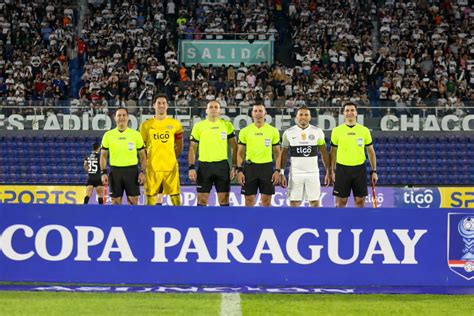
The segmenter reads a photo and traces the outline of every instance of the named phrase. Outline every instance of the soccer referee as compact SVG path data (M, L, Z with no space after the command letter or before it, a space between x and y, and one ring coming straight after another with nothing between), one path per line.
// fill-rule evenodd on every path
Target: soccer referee
M188 172L189 180L197 182L198 201L197 206L206 206L208 202L209 194L213 185L215 186L220 206L229 206L230 182L235 177L236 168L230 169L228 159L228 146L230 145L232 152L232 165L236 166L237 143L235 139L235 133L232 123L220 118L220 103L216 101L211 101L207 104L206 113L208 118L195 124L192 130L190 140L191 140L188 155L189 170ZM199 163L198 168L196 173L195 161L198 148Z
M140 192L139 185L145 183L146 160L146 156L143 139L138 131L128 128L128 110L125 108L118 108L115 114L115 120L117 127L106 132L102 139L102 147L100 161L100 167L102 175L102 182L105 186L109 184L110 191L109 193L112 199L112 204L121 204L124 190L130 204L137 205ZM110 155L110 175L107 174L107 159ZM138 169L138 164L137 151L140 157L140 163L141 169L139 173Z
M331 161L331 166L334 184L333 194L336 198L336 206L341 208L347 205L349 195L352 190L356 207L364 207L365 198L368 194L367 185L366 162L365 149L367 149L368 156L371 167L371 181L374 185L378 180L376 168L376 156L372 141L371 133L368 128L356 122L357 118L357 106L353 103L346 103L343 107L343 113L345 118L345 122L333 129L331 136L331 151L330 155ZM334 167L336 170L334 174Z
M261 101L257 101L252 110L253 123L242 129L239 134L239 138L237 158L238 180L242 187L241 193L245 196L245 206L255 206L257 190L261 195L261 206L271 206L271 197L275 193L274 186L278 184L280 180L280 173L281 161L280 154L281 150L280 145L280 136L278 130L265 122L266 109ZM273 171L273 161L275 158L275 168Z

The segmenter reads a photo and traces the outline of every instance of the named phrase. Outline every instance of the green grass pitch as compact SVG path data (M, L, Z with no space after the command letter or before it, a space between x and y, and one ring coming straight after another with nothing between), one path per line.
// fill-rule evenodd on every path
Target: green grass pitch
M29 292L0 291L0 315L152 315L221 315L221 294L169 294L147 293L75 293L49 292L45 293ZM241 315L394 315L474 315L474 296L468 295L393 295L313 294L240 294Z

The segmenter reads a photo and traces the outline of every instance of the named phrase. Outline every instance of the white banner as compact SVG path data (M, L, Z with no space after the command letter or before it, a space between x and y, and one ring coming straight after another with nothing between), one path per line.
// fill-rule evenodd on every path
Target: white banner
M113 128L114 124L113 119L109 116L105 114L97 114L91 117L87 112L80 116L72 114L32 115L26 115L14 114L7 116L0 114L0 130L90 130L105 131ZM424 116L416 115L385 115L380 120L377 126L368 126L374 130L391 131L470 131L474 130L474 115L469 115L462 117L455 115L448 115L441 117L434 115L428 115ZM267 115L266 118L267 123L274 125L278 130L282 131L294 124L294 118L290 115ZM322 129L327 131L331 130L339 124L344 123L344 118L341 114L337 118L332 115L317 115L317 123ZM252 123L252 119L249 115L241 114L242 115L230 116L224 115L221 117L232 122L236 131ZM188 114L173 116L179 120L185 129L190 130L201 118ZM131 128L137 129L141 123L153 115L129 115ZM359 114L358 121L360 124L364 124L364 116Z

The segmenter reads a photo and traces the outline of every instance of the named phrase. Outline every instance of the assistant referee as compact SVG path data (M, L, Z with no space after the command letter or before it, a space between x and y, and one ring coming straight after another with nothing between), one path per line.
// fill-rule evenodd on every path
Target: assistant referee
M230 170L228 159L228 146L230 146L232 153L232 165L236 166L237 143L235 139L235 133L232 123L220 118L221 107L219 102L215 101L211 101L207 104L206 113L208 118L195 124L192 130L190 140L191 140L188 155L189 170L188 172L189 180L197 182L198 201L197 206L206 206L208 203L209 194L213 185L215 186L220 206L229 206L230 182L234 177L236 170L234 167ZM197 152L199 163L196 173L195 161Z
M364 207L365 198L368 194L367 185L366 162L365 149L367 149L368 156L371 167L371 181L374 185L378 180L376 168L376 156L372 141L371 133L367 127L357 123L357 105L349 102L343 106L343 113L345 118L345 122L333 129L331 136L331 151L330 155L332 172L334 184L333 194L336 198L336 207L345 207L352 190L356 207Z
M238 180L242 187L241 193L245 196L245 206L255 206L257 190L261 195L261 206L271 206L271 196L275 193L274 185L278 184L280 180L280 173L281 161L280 154L281 150L280 145L280 136L278 130L265 122L266 109L260 100L252 107L252 113L253 123L242 129L239 134L237 161L238 169ZM275 169L273 169L273 161L275 158Z
M121 204L124 190L130 204L137 205L140 192L139 186L145 182L146 154L142 137L139 132L128 127L129 118L127 108L118 108L115 114L115 120L117 127L106 132L102 139L102 147L100 161L100 165L102 176L102 181L104 185L109 185L112 204ZM107 159L110 155L110 175L107 174ZM140 163L141 169L139 173L138 169L138 164L137 151L140 157Z

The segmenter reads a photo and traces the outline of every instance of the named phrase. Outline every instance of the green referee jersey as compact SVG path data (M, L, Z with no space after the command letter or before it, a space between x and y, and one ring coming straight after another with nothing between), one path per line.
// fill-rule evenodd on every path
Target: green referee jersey
M268 163L273 161L272 154L272 146L279 145L280 141L280 136L278 130L274 127L266 123L260 128L256 127L254 123L252 123L241 130L239 134L239 143L245 145L246 145L246 160L255 163Z
M198 151L199 157L199 161L206 162L215 162L229 159L228 158L228 140L233 137L235 137L234 127L230 122L220 119L215 122L212 122L206 119L195 124L191 133L190 140L199 144Z
M331 146L337 147L337 152L336 163L348 166L355 166L364 164L366 160L365 151L366 146L372 145L372 138L369 129L363 125L357 124L351 127L345 124L342 124L333 129L331 136Z
M137 151L144 148L144 143L141 135L138 131L128 128L122 132L121 132L116 128L106 132L102 139L102 148L107 149L109 152L110 166L120 167L133 166L138 164Z

